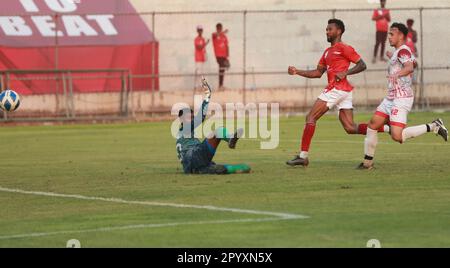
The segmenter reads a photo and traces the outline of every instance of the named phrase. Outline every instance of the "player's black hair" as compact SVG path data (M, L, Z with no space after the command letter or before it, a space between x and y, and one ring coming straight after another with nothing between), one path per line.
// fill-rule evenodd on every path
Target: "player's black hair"
M406 24L400 23L396 23L398 22L391 24L391 28L396 28L405 35L405 39L408 34L408 28L404 25Z
M343 21L338 19L329 19L328 22L328 24L334 23L340 30L341 28L342 35L345 31L345 26Z
M221 23L217 23L216 25L216 29L218 27L222 27L222 24Z

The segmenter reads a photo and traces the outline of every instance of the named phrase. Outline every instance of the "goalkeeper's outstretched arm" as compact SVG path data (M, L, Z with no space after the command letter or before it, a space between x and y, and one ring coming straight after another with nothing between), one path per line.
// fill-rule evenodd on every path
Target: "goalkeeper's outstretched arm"
M203 123L206 118L209 103L211 96L212 90L209 84L206 79L202 76L202 87L204 90L204 98L203 100L201 109L195 117L194 120L194 129L200 125L202 123Z

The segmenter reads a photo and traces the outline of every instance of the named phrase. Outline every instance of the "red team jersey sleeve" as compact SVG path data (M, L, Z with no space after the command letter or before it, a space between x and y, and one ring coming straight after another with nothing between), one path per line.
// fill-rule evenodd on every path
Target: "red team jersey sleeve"
M398 58L399 62L403 65L407 62L413 62L414 64L414 61L412 57L411 52L406 49L401 49L398 53Z
M357 53L353 47L346 45L347 46L343 46L342 52L344 57L348 59L349 61L353 63L357 63L361 58L361 56Z
M327 68L326 59L325 61L325 56L328 50L325 50L325 51L320 59L318 63L318 65L323 66L326 68Z

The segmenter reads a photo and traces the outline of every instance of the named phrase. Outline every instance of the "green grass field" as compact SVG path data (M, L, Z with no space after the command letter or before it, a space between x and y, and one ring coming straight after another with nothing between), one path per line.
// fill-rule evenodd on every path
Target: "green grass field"
M253 169L253 173L221 176L205 175L184 175L176 157L175 142L170 135L170 122L128 124L59 126L1 127L0 132L2 144L0 182L0 247L65 247L68 239L78 239L83 247L365 247L368 239L379 239L382 247L450 247L450 145L433 134L427 134L402 145L392 142L386 134L380 134L380 142L376 156L376 169L371 171L354 170L363 155L363 136L350 136L345 133L334 115L327 115L318 124L310 155L311 163L307 169L287 167L284 162L295 154L303 127L304 117L283 118L280 123L280 146L274 150L259 150L259 141L242 139L234 151L221 144L214 160L219 163L248 163ZM410 125L424 123L439 116L450 123L450 114L415 113L410 116ZM119 198L127 201L89 199L78 196L47 196L39 194L12 192L7 189L109 198ZM310 216L306 219L264 215L265 211ZM191 206L175 207L170 204L213 206L217 209L195 208ZM247 214L240 211L223 211L217 208L233 208L253 211ZM367 121L370 114L356 116L357 121Z

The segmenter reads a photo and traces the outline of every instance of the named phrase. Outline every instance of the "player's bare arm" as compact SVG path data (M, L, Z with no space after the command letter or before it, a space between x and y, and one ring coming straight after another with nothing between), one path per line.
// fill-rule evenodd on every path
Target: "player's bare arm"
M326 67L321 65L317 65L317 68L314 70L300 70L293 66L289 66L288 69L288 74L293 75L297 75L308 78L321 78L323 74L326 70Z
M361 58L355 65L354 67L345 72L341 72L336 74L336 80L338 81L343 79L347 76L360 73L361 72L367 69L367 67L365 63Z

